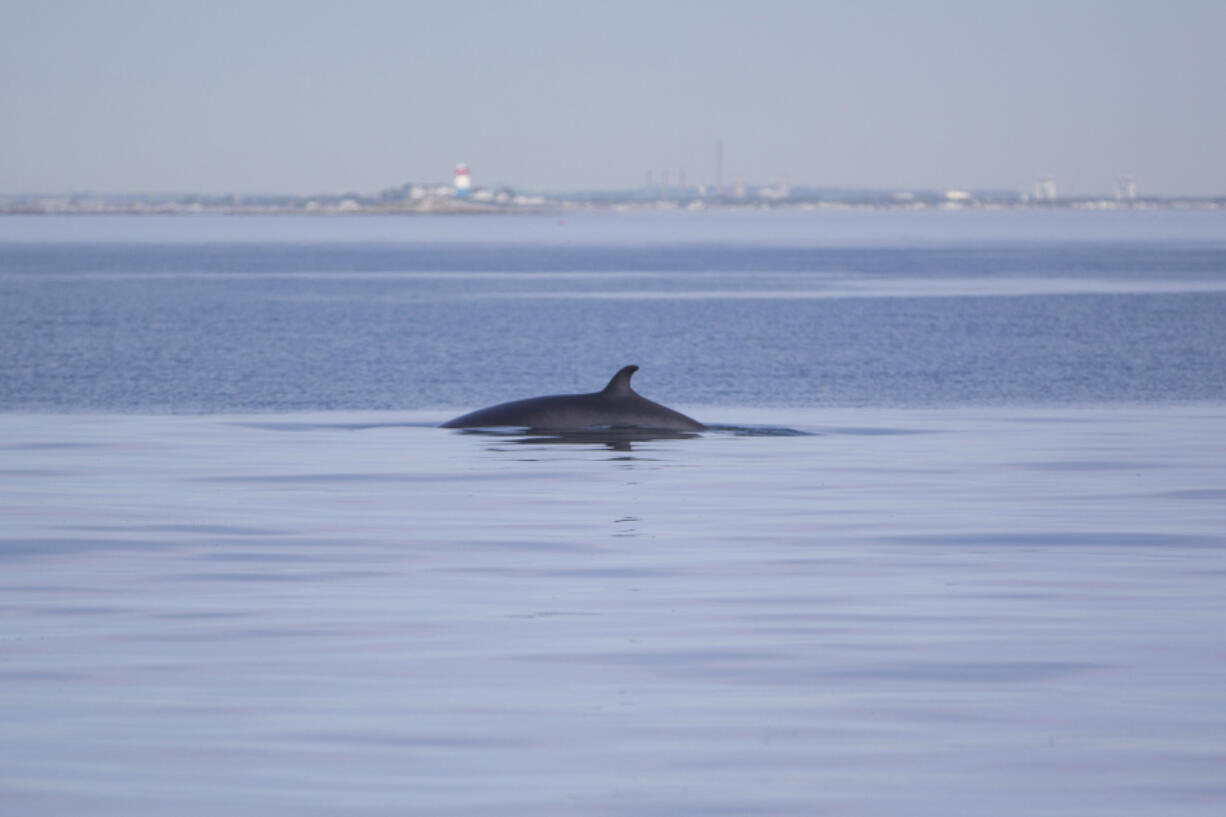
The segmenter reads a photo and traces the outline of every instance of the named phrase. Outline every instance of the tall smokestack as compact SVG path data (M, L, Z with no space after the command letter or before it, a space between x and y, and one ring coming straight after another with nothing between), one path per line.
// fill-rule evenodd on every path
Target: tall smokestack
M717 196L723 194L723 155L722 140L717 139L715 143L715 180L714 189Z

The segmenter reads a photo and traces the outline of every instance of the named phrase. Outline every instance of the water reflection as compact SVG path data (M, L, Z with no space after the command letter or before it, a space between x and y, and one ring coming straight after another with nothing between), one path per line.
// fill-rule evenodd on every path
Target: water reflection
M472 435L483 435L520 445L602 445L613 451L628 452L633 451L633 444L665 440L695 439L705 436L703 432L682 431L625 426L563 431L550 431L530 429L484 428L458 429L457 433ZM814 432L804 431L781 426L708 425L706 434L714 433L735 436L813 436ZM909 432L888 430L878 433L905 433Z
M526 445L602 445L613 451L628 452L633 451L633 444L664 440L692 439L701 437L701 433L633 427L610 427L595 429L550 432L533 430L462 429L459 433L470 435L484 435L515 444Z

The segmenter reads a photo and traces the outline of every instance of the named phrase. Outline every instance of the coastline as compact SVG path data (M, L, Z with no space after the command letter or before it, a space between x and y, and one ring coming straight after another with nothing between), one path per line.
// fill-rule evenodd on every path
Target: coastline
M1120 200L1104 197L1085 197L1038 201L997 197L969 198L939 194L916 195L876 194L842 198L684 197L640 198L614 195L585 198L537 195L519 196L505 200L469 200L441 197L386 202L359 196L323 196L319 197L71 194L67 195L0 195L0 216L59 215L306 215L329 216L375 215L442 215L563 214L589 212L689 212L715 211L798 212L844 211L1035 211L1226 210L1226 196Z

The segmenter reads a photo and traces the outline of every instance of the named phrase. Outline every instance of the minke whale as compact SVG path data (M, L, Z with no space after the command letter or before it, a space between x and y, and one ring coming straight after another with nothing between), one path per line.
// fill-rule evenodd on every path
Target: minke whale
M639 369L638 365L627 365L617 372L602 391L584 394L567 394L536 397L508 402L481 409L461 416L442 424L443 428L520 427L543 431L574 431L605 427L631 427L683 431L699 431L707 429L703 424L681 413L642 397L630 385L631 376Z

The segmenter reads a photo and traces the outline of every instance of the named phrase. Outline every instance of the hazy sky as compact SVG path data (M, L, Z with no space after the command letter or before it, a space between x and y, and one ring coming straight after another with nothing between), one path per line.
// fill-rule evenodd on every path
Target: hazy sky
M1054 175L1061 193L1108 192L1119 174L1134 174L1142 194L1226 194L1226 0L1037 0L950 2L915 0L684 2L622 0L543 2L232 0L0 0L0 192L133 191L280 192L372 192L411 180L448 180L456 162L468 162L476 184L504 183L526 189L626 188L641 185L647 172L684 171L690 183L711 183L715 140L723 140L725 181L771 182L785 175L793 185L922 188L1029 189L1040 172Z

